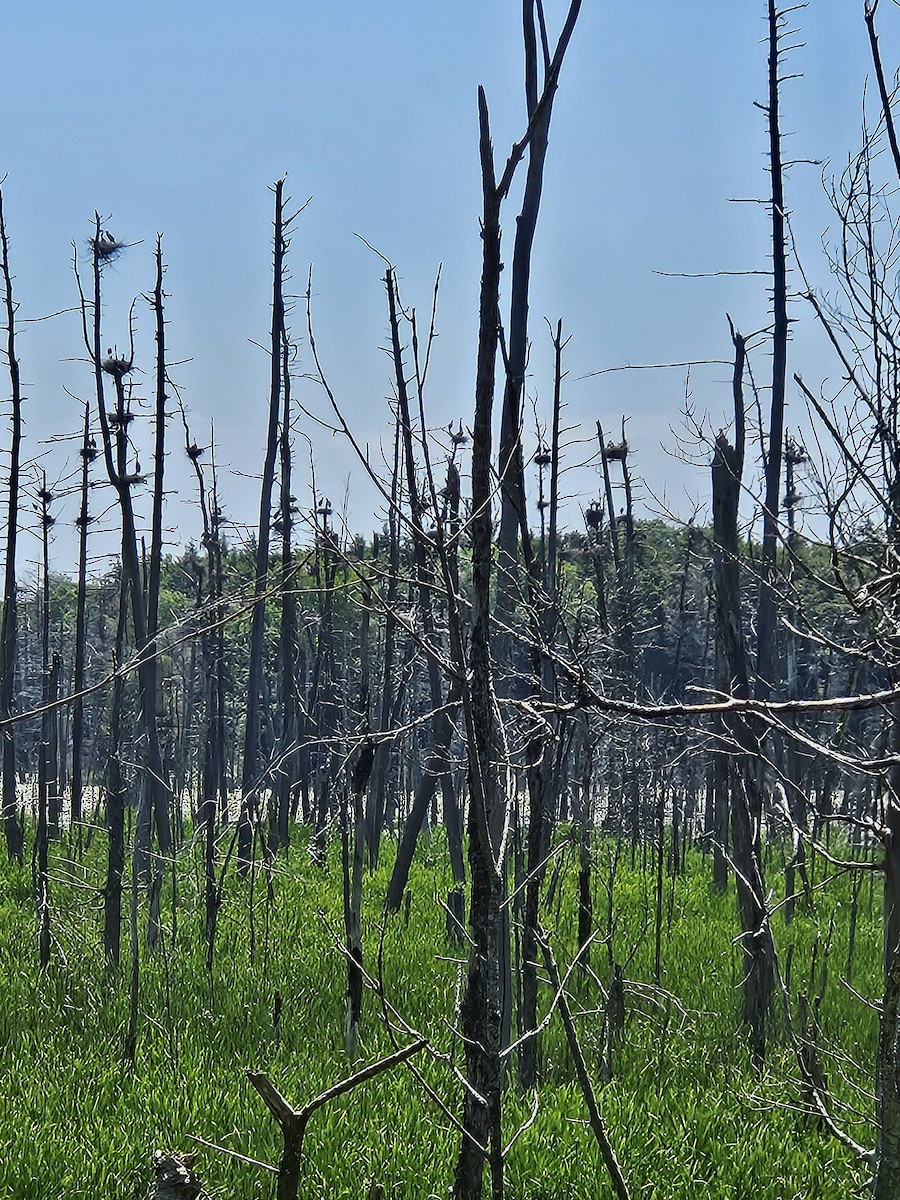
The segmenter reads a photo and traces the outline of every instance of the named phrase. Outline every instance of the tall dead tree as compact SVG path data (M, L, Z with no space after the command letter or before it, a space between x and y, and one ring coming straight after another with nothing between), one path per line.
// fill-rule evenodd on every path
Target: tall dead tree
M2 741L2 811L6 849L10 858L22 862L24 855L24 829L17 798L15 736L12 721L15 709L15 677L17 661L17 592L16 565L22 436L23 432L20 370L16 349L16 306L13 295L8 240L3 207L2 189L0 189L0 268L2 272L6 323L6 355L11 387L11 433L9 473L7 486L5 556L2 617L0 621L0 721L4 722L0 737Z
M505 808L498 778L490 630L492 554L491 490L492 444L492 416L499 328L500 248L501 244L500 207L511 179L502 179L503 193L496 182L487 103L483 89L479 90L480 145L483 198L482 235L483 252L472 464L472 623L470 643L471 684L464 707L469 779L468 835L471 888L469 924L471 937L466 985L462 1009L462 1031L466 1048L466 1074L472 1089L464 1094L463 1135L453 1183L453 1200L481 1200L485 1160L490 1160L492 1197L503 1197L500 1037L501 1012L500 949L500 899L503 887L502 851L491 836Z
M95 213L91 252L93 290L89 305L76 272L81 299L83 335L93 368L102 450L108 479L116 494L121 520L121 559L123 576L127 585L133 633L138 657L138 693L141 731L144 742L145 768L141 780L141 792L135 829L135 856L139 877L144 878L149 870L152 834L154 822L160 852L166 854L171 849L171 813L173 804L162 761L157 718L156 674L149 648L147 613L141 566L138 554L135 516L132 489L144 479L138 470L129 469L129 428L133 418L129 380L134 365L131 351L125 358L113 351L103 355L101 331L101 269L123 251L124 245L102 228L100 216ZM115 398L113 408L106 408L105 378L112 380Z
M151 516L151 540L149 564L146 573L147 638L146 665L147 685L153 698L155 719L158 693L158 656L159 602L161 582L163 543L163 523L167 381L163 277L165 270L162 252L162 236L157 234L155 254L156 276L154 289L150 300L154 315L156 349L154 423L154 465ZM162 880L162 868L158 863L151 883L151 917L148 930L148 941L155 946L159 921L158 914ZM171 813L177 831L181 827L181 792L173 798Z
M440 657L442 652L433 609L433 572L428 563L427 541L424 524L425 500L417 475L413 436L413 421L400 337L396 274L389 268L385 278L388 300L400 439L406 474L406 488L409 506L416 599L422 649L425 655L431 710L431 747L419 776L412 807L408 815L398 850L386 900L386 910L396 912L400 908L407 881L417 839L438 785L442 789L445 810L456 806L449 766L449 755L456 702L449 694L445 699L441 677Z
M777 598L776 591L780 501L789 320L788 316L786 226L780 120L780 71L785 13L779 10L775 0L768 0L768 101L765 107L768 124L771 195L772 294L773 316L772 345L772 376L768 441L764 458L765 468L761 574L758 613L758 640L755 694L758 699L768 700L775 685Z
M125 818L127 790L122 748L125 695L125 675L118 668L122 665L127 627L128 593L123 574L118 589L118 611L112 664L117 669L112 688L104 785L104 806L107 835L107 872L103 892L103 908L104 916L103 939L104 954L111 965L118 966L120 961L123 882L126 859L125 834Z
M49 840L58 834L58 818L54 810L56 805L57 765L54 731L56 717L55 702L59 676L59 655L54 655L51 667L50 630L49 532L52 522L48 507L53 497L46 484L46 475L42 472L37 507L41 528L42 562L41 585L41 698L42 702L41 729L37 767L38 815L36 837L36 890L39 936L39 958L41 969L47 969L50 961L50 889L48 859Z
M863 130L863 147L832 186L830 197L841 225L838 243L832 254L833 274L840 292L839 318L832 316L830 304L811 291L805 294L838 359L844 386L833 399L824 400L794 376L809 406L834 443L840 465L834 480L842 519L850 526L856 518L871 528L878 520L878 534L848 547L839 536L838 503L826 485L825 496L830 525L835 582L865 632L867 647L876 648L881 668L894 687L900 680L900 646L896 637L900 612L900 408L896 348L900 330L896 305L897 275L895 249L900 223L889 202L900 176L900 149L892 95L887 82L875 23L880 0L866 0L864 15L880 101L879 119ZM900 1193L900 854L900 728L894 707L886 711L880 737L885 754L880 801L865 821L880 846L878 862L883 871L883 991L879 1008L879 1033L875 1083L878 1128L872 1193L876 1200L890 1200ZM824 819L840 822L842 814L829 811ZM863 814L850 814L849 820L858 824ZM884 182L885 161L890 179Z
M528 825L526 837L525 889L521 939L521 1010L519 1022L520 1036L526 1035L519 1052L519 1082L524 1089L533 1088L537 1082L538 1048L537 1022L539 901L556 809L559 769L558 753L562 747L562 740L558 738L557 719L549 715L540 719L529 733L526 749L526 779L528 791ZM549 525L541 592L532 589L533 599L539 598L540 608L534 617L537 643L546 649L553 647L557 634L556 588L558 557L558 487L559 475L563 337L561 319L553 337L555 369L550 447ZM533 688L540 698L551 701L555 698L555 675L550 654L543 653L535 658Z
M529 104L527 132L513 147L499 180L496 175L487 102L483 89L479 89L479 140L482 181L482 263L472 460L472 619L469 652L470 681L463 694L469 784L468 849L471 881L469 962L462 1011L462 1030L466 1052L466 1074L472 1089L465 1092L463 1117L464 1131L453 1183L453 1200L481 1200L484 1164L489 1162L492 1200L501 1200L504 1193L501 1115L502 1068L500 1056L503 1018L502 965L510 950L502 945L504 928L500 908L505 889L506 835L509 797L505 796L499 777L491 627L492 603L492 418L500 331L501 207L530 140L539 131L556 90L561 66L581 7L580 0L572 1L552 59L545 47L545 74L542 95ZM525 2L524 11L526 45L534 30L535 10L544 22L542 6ZM501 461L501 477L508 467Z
M221 522L214 448L214 426L210 431L211 487L208 491L201 462L204 451L191 437L184 408L181 408L185 437L185 451L195 474L203 531L201 541L206 553L206 594L204 606L202 592L198 597L199 616L203 623L201 638L201 658L204 681L204 712L202 766L200 776L200 800L197 817L203 835L204 855L204 928L207 970L212 972L217 922L221 896L221 885L216 878L216 843L219 819L224 823L228 820L225 768L224 657L225 616L222 562Z
M82 845L83 764L84 758L84 695L86 652L87 547L90 518L89 507L89 469L98 452L90 431L90 406L85 404L83 440L80 452L81 464L80 509L76 522L79 533L79 545L76 593L75 642L71 735L72 739L72 759L70 801L70 819L76 833L77 845Z
M284 210L284 179L276 181L273 189L275 197L273 254L273 285L270 350L270 383L267 437L261 484L259 514L255 554L254 592L249 645L249 665L241 782L241 808L238 824L238 865L245 872L250 866L254 824L259 814L259 790L262 783L263 759L260 740L263 694L265 603L269 577L269 554L275 469L279 438L279 420L282 392L282 350L285 333L285 312L283 290L284 265L287 246Z
M761 803L758 738L748 721L739 716L722 722L717 775L719 812L730 812L731 844L741 925L744 966L744 1019L749 1031L752 1054L760 1063L765 1055L768 1020L774 983L774 953L766 909L761 844L762 807ZM742 614L741 579L741 552L738 523L745 454L745 415L743 381L746 365L745 339L731 326L735 353L733 378L734 444L730 444L724 430L716 438L712 466L713 554L715 589L717 687L724 693L743 699L749 698L749 672Z
M280 696L281 726L276 778L273 783L269 830L269 843L272 848L287 845L299 739L298 647L298 566L294 560L292 540L296 504L291 492L292 481L290 346L287 335L282 333L282 387L283 399L279 445L280 469L280 502L277 520L273 527L281 537L280 624Z
M381 690L379 712L379 738L371 781L368 789L366 817L369 865L373 870L377 867L383 829L391 761L391 740L386 736L393 725L392 717L395 701L395 667L397 624L396 609L398 601L400 552L399 523L400 469L400 414L396 414L392 476L387 524L387 585L385 600ZM376 536L373 557L379 557L381 539Z

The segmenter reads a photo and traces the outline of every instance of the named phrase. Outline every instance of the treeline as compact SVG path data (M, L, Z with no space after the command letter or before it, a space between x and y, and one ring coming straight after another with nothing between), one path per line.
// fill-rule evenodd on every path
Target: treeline
M634 675L622 680L598 606L598 595L609 596L615 591L615 562L610 540L592 527L589 507L586 532L566 532L559 537L559 603L568 623L595 657L594 668L609 688L615 680L626 694L650 702L695 700L714 691L715 644L711 529L647 518L633 522L634 594L630 602L635 644ZM223 612L212 612L206 558L195 545L163 558L161 571L158 720L166 765L184 809L196 816L200 745L208 700L199 645L214 620L222 623L220 641L227 754L226 791L233 796L239 790L241 737L246 704L248 611L256 548L233 548L225 540L221 552ZM400 567L395 608L409 611L413 605L410 539L391 549L389 529L367 538L344 539L300 548L289 585L297 605L298 635L294 656L298 700L305 713L315 710L314 669L319 653L324 588L334 593L328 599L339 670L342 708L349 712L363 689L363 676L379 672L384 652L386 613L372 610L371 589L381 587L394 554ZM85 786L103 787L109 680L119 667L126 672L125 702L131 736L125 757L138 764L135 680L128 663L136 648L126 639L124 661L117 664L114 653L121 571L113 565L102 576L86 578L84 594ZM18 769L21 779L35 781L41 735L43 585L24 583L18 597L19 638L15 685L20 713L36 714L18 723L15 736ZM853 621L853 609L822 580L829 570L827 548L805 541L795 551L793 586L784 596L809 628L832 640ZM793 651L798 698L884 688L889 676L876 662L860 666L821 640L803 637ZM50 655L59 657L62 695L72 695L78 606L78 582L64 575L50 574L47 617ZM269 566L270 594L266 602L264 674L270 689L261 724L264 757L270 761L280 737L274 687L281 674L279 571L274 557ZM399 723L412 726L428 709L425 662L413 628L405 632L399 659L406 675ZM65 804L71 776L71 704L57 708L58 788ZM748 617L750 653L758 546L742 544L745 584L741 602ZM394 746L390 759L415 763L418 773L426 739L411 730L407 747ZM471 569L465 549L460 558L460 598L470 605ZM370 608L367 645L359 643L361 609ZM788 645L779 641L779 672L786 674ZM294 778L291 786L308 795L309 783ZM394 805L385 824L394 831L398 814ZM438 598L437 622L446 626L446 613ZM352 724L343 730L345 738L359 736ZM335 562L323 570L327 551Z

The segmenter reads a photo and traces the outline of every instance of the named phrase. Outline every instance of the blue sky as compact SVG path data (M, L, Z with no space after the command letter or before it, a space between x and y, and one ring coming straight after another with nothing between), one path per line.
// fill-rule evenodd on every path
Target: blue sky
M266 412L267 362L253 341L265 341L268 323L272 182L284 172L296 204L312 199L296 225L290 261L297 293L312 262L317 345L348 420L378 460L378 440L389 435L390 364L381 351L387 334L381 263L354 235L358 231L397 265L406 302L427 310L436 267L444 265L430 403L434 424L471 416L479 262L476 86L487 87L498 158L522 129L520 7L516 0L259 0L255 3L156 0L153 5L6 0L3 19L5 63L0 80L0 163L21 318L37 317L74 304L71 241L85 250L95 207L118 238L137 243L106 275L106 341L124 343L129 300L152 286L154 233L162 231L168 268L170 359L190 412L198 441L215 419L226 510L237 520L253 521ZM585 0L556 104L532 288L532 372L528 389L545 411L551 385L544 319L563 317L569 334L568 418L590 435L597 417L611 427L627 412L636 471L679 513L706 499L709 472L673 458L686 388L683 370L582 376L622 364L728 358L727 310L745 332L766 325L765 279L758 277L683 280L654 273L763 269L767 261L766 209L728 200L766 195L764 116L752 104L766 95L763 0ZM869 68L861 1L814 0L795 17L802 30L783 102L789 154L842 164L858 142L863 84ZM28 447L54 480L73 466L72 448L43 440L78 427L78 405L65 391L88 399L91 381L72 315L23 327L19 348L28 397ZM350 473L350 525L363 534L381 525L375 498L347 448L306 421L299 426L314 439L318 481L339 506ZM830 286L820 241L830 219L818 167L797 166L787 187L799 249L815 283ZM176 542L198 533L178 424L173 424L170 522ZM717 428L730 404L727 368L712 366L691 372L692 403ZM803 322L795 328L794 362L812 384L836 370ZM900 12L882 5L882 48L891 71L900 60ZM74 504L58 504L57 559L64 566L71 553ZM150 368L150 313L139 307L139 354ZM593 495L596 477L589 469L570 474L571 490ZM303 312L294 319L302 368L309 368ZM318 391L308 382L298 388L304 404L325 413ZM547 0L553 30L565 14L562 0ZM508 209L506 239L511 243L514 211Z

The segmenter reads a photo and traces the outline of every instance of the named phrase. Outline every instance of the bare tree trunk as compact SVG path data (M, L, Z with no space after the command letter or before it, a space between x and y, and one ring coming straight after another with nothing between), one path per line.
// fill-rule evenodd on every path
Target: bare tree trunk
M85 404L84 434L80 454L82 462L80 511L77 520L79 535L79 551L76 599L75 650L73 684L74 696L71 727L72 745L71 808L70 816L72 825L76 830L77 846L81 848L83 839L82 818L84 731L84 699L82 694L85 682L87 546L87 534L89 522L89 468L97 453L90 431L90 405Z
M900 768L895 767L890 770L889 794L884 820L887 828L884 883L884 941L885 981L880 1018L878 1063L876 1069L876 1088L878 1121L877 1162L874 1189L875 1200L894 1200L900 1185L900 799ZM900 737L895 726L893 737L895 754L900 750Z
M49 532L54 520L49 513L49 505L53 498L47 487L46 474L42 472L42 485L39 491L42 550L42 595L41 612L42 634L42 699L43 705L39 767L39 786L43 788L47 817L48 837L58 839L60 831L61 803L59 788L58 721L56 706L58 698L60 668L58 652L53 654L51 662L50 627L50 603L51 597L49 563Z
M460 474L455 462L452 457L448 463L445 489L446 533L444 540L444 560L447 574L446 581L449 586L447 609L449 626L456 606L456 598L459 594ZM448 906L458 905L458 915L463 913L463 890L466 880L460 803L449 769L442 778L443 812L454 886L448 896Z
M730 790L732 851L741 924L744 961L744 1020L748 1027L752 1054L758 1062L763 1061L774 982L774 951L765 905L765 889L761 850L761 798L757 740L748 722L739 716L725 725L733 740L729 748L726 768ZM734 387L735 444L731 447L724 432L716 438L712 470L714 543L713 552L716 586L717 663L725 673L717 682L722 691L743 699L749 695L749 682L741 610L738 516L745 448L745 424L743 390L745 345L743 337L732 329L735 348Z
M575 816L578 844L579 865L578 888L578 925L577 934L580 963L586 968L590 965L590 953L589 940L593 933L593 916L591 846L593 823L593 804L592 791L594 751L589 723L585 714L579 722L581 765L581 778L578 793L578 804Z
M384 623L384 641L379 726L381 736L376 753L372 783L368 791L367 832L369 863L372 869L377 867L384 821L386 796L391 756L391 743L387 736L392 724L392 712L394 705L394 663L396 651L396 609L399 580L400 547L398 531L400 458L400 416L398 411L396 420L390 505L388 515L388 577Z
M267 439L261 486L256 552L254 595L249 646L249 671L242 770L241 805L238 827L238 866L244 873L249 869L254 825L259 809L259 790L262 775L261 734L261 707L263 700L263 677L265 601L269 575L269 554L275 463L279 439L279 416L282 392L282 348L285 331L283 288L284 259L287 247L282 178L274 184L275 203L273 269L273 292L270 355L271 372Z
M559 746L557 721L549 715L533 731L526 750L526 774L529 803L524 911L521 938L521 1014L519 1024L523 1033L535 1032L522 1043L519 1055L519 1083L525 1089L533 1088L537 1082L538 1047L537 1022L537 977L539 900L556 812L556 769L559 764L553 747ZM532 589L533 600L540 603L540 611L535 616L537 642L551 648L557 636L556 582L558 509L559 443L563 350L562 323L560 319L553 341L555 353L554 389L550 461L549 535L546 551L544 595L536 587ZM555 698L555 679L550 657L545 652L534 655L537 678L533 683L539 698L551 701Z
M332 509L328 498L314 499L317 528L316 547L316 569L318 588L319 618L316 642L316 653L308 709L308 736L316 738L315 801L313 854L319 865L325 867L327 826L334 800L336 755L333 744L339 723L335 681L334 597L337 565L337 549L331 524ZM321 518L321 530L317 527Z
M288 845L292 790L294 786L299 734L297 695L298 624L297 615L297 569L293 560L292 543L294 500L292 495L291 404L288 339L284 333L282 351L282 379L283 409L280 440L280 459L281 463L279 529L281 540L281 620L280 632L281 676L280 684L281 733L276 782L273 787L273 809L270 822L269 839L271 848Z
M153 298L156 343L154 437L154 475L151 516L151 548L146 590L147 600L147 645L142 657L146 659L146 684L153 713L153 723L156 727L158 687L157 644L163 539L163 517L167 383L165 349L165 326L163 280L164 272L161 235L157 235L155 256L156 276ZM174 817L176 829L180 828L181 795L164 794L161 786L155 785L152 790L157 827L160 828L160 805L166 804L165 827ZM158 899L161 893L162 867L157 863L153 872L150 894ZM164 770L161 752L158 765Z
M469 964L462 1013L462 1032L466 1049L466 1075L475 1092L465 1091L463 1117L464 1131L453 1184L453 1200L481 1200L484 1163L490 1158L494 1195L503 1196L500 1114L501 1092L500 1044L499 901L501 882L490 831L503 804L497 779L490 627L492 548L491 496L491 426L499 325L500 247L500 194L495 179L487 103L483 90L479 89L480 143L484 205L482 231L483 255L475 413L473 428L471 541L473 598L470 661L472 674L469 701L465 706L469 776L469 862L471 879Z
M38 762L38 824L36 841L37 863L36 893L37 897L39 939L39 960L41 969L46 969L50 962L51 935L50 926L50 893L48 852L51 832L49 818L51 788L55 787L55 771L52 766L52 723L56 717L52 702L58 693L60 664L59 655L53 654L52 664L46 666L44 682L44 709L41 725L42 730Z
M544 88L540 99L528 103L529 131L513 148L499 182L495 174L487 103L483 89L479 89L480 155L483 193L482 264L472 463L472 621L469 654L471 681L463 697L468 763L469 791L468 833L471 884L469 965L462 1011L462 1031L466 1049L466 1072L475 1094L465 1091L463 1120L464 1130L453 1186L453 1200L481 1200L484 1163L490 1164L492 1200L501 1200L504 1194L501 1113L502 1069L500 1055L504 1023L504 964L509 962L508 930L500 914L505 890L506 834L509 797L504 796L498 776L493 663L491 655L492 493L492 421L496 363L500 332L501 206L530 137L537 132L555 92L562 63L580 8L580 0L572 1L552 60L545 48ZM534 5L526 0L524 8L527 87L537 89L536 60L527 40L534 35ZM524 494L523 471L511 476L520 504ZM527 282L518 295L526 304L517 319L527 318ZM530 194L536 204L540 193L540 178ZM505 478L509 465L501 460L500 477ZM538 2L537 10L543 27L543 11ZM518 447L518 421L513 437Z
M358 1058L358 1039L363 1007L363 950L361 916L363 875L366 843L366 829L363 797L370 777L375 755L374 746L366 739L354 756L352 771L348 772L349 783L345 783L342 800L342 848L344 887L344 914L348 977L345 1028L345 1053L352 1063ZM352 827L347 807L347 786L352 794ZM368 611L364 615L363 648L366 644ZM368 707L367 683L363 684L366 707Z
M125 677L118 670L122 662L125 640L127 604L127 588L123 576L120 582L118 615L113 660L117 673L113 684L105 788L105 815L108 837L107 875L103 890L104 904L104 953L109 962L117 966L120 960L122 895L125 864L125 806L127 790L122 763L122 721L124 702Z
M82 312L84 339L94 368L96 394L104 460L109 481L116 492L121 516L122 571L128 587L135 642L139 654L138 683L141 725L145 743L146 788L142 788L135 830L137 866L142 879L149 871L152 827L155 818L159 850L165 854L171 847L171 792L166 782L160 747L156 708L156 674L148 648L147 613L138 553L134 511L131 489L141 478L138 472L128 473L128 427L133 417L124 381L133 369L133 360L112 355L103 360L101 334L101 267L110 257L110 247L120 246L102 229L99 214L95 214L95 232L92 242L92 269L93 279L92 320L89 328L87 303L82 292ZM104 394L104 373L113 379L116 403L111 413L107 411Z
M198 811L204 846L204 932L206 943L206 966L209 973L213 969L216 929L221 897L216 878L216 841L219 819L227 823L227 792L225 775L224 678L224 635L225 613L223 598L222 555L219 500L214 448L214 429L210 431L211 493L209 501L203 472L199 461L204 451L191 439L185 415L182 409L185 434L185 449L196 475L203 528L202 542L206 549L207 603L203 608L202 586L198 586L198 613L205 622L200 644L205 696L205 731Z
M782 18L774 0L768 0L768 91L769 161L772 191L771 208L773 268L773 343L772 382L768 446L765 458L765 485L761 574L758 614L758 640L756 693L757 699L768 700L775 683L777 599L775 589L777 570L782 453L784 438L784 416L788 334L787 281L783 179L779 114L779 68L780 58L779 29Z
M439 782L444 786L449 782L449 752L453 731L453 711L444 698L438 656L441 650L432 608L433 572L429 569L423 524L423 505L416 473L410 405L400 337L396 278L393 270L388 270L385 279L388 298L399 429L406 471L406 483L412 530L412 547L415 570L416 599L425 650L431 708L431 750L418 780L414 802L405 824L386 898L386 910L395 913L400 907L418 837Z
M17 604L16 565L22 431L22 401L19 364L15 344L15 302L13 296L8 243L3 206L2 190L0 190L0 267L3 279L6 325L6 355L11 384L12 429L7 499L7 518L2 619L0 626L0 721L11 722L15 708L15 677L17 661ZM5 841L9 858L22 863L24 855L24 829L17 798L15 736L12 723L5 725L2 732L2 809Z
M53 751L53 723L56 715L52 703L58 690L59 670L59 655L54 655L51 667L49 608L50 593L49 578L49 530L51 522L49 504L52 497L46 486L46 476L42 474L42 485L39 491L42 549L41 636L42 717L37 769L38 808L36 889L39 935L39 957L41 969L47 969L50 959L50 900L48 858L49 839L59 832L53 828L56 766Z
M884 989L881 1008L876 1086L878 1131L874 1200L892 1200L900 1191L900 769L895 765L889 768L884 816L885 838L883 904L884 956ZM897 398L890 395L891 416L883 416L879 393L877 433L881 444L882 460L888 467L887 489L888 541L892 553L890 561L896 563L900 540L900 448L897 438ZM900 151L890 92L886 81L879 48L875 19L879 0L865 0L865 20L895 172L900 180ZM892 736L894 755L900 750L900 731L894 719ZM873 305L871 316L875 343L882 333L877 323L877 308ZM897 598L891 596L892 624L896 624ZM867 247L866 264L876 261L873 247ZM873 269L870 264L867 287L874 284ZM892 344L892 335L887 331L886 340Z

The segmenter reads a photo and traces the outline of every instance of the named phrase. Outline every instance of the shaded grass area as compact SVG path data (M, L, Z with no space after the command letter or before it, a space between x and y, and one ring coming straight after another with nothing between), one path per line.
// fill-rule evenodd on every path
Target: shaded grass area
M153 956L142 946L138 1057L133 1067L121 1061L128 1016L128 943L120 970L105 967L101 946L101 847L82 865L57 846L53 866L53 964L39 973L30 872L3 864L0 874L0 1197L137 1198L147 1194L152 1149L192 1148L190 1134L264 1163L278 1161L278 1132L244 1075L247 1068L263 1071L297 1106L351 1072L343 1051L345 964L339 946L342 901L338 861L322 871L298 848L274 866L271 893L263 876L226 883L213 976L205 971L202 939L200 852L186 847L166 872L161 943ZM613 889L613 952L626 971L626 1023L610 1084L600 1086L608 951L602 936L592 947L593 976L576 968L566 985L604 1117L634 1197L781 1200L847 1197L864 1182L864 1173L803 1108L793 1053L783 1041L774 1047L762 1079L749 1067L738 1023L741 979L734 896L711 891L708 862L692 851L683 874L666 880L659 987L654 984L654 874L652 862L619 858ZM314 1114L307 1136L303 1196L364 1197L375 1180L388 1196L446 1197L459 1137L418 1079L402 1067ZM451 1030L462 977L461 949L446 940L442 899L451 883L442 841L437 835L421 851L410 879L410 914L383 925L381 912L392 852L365 884L364 935L368 969L375 971L380 950L386 996L406 1020L460 1065L463 1053ZM851 884L843 877L816 891L813 911L800 910L789 927L780 912L773 918L782 966L790 953L794 1010L798 992L815 995L826 946L829 968L821 1009L823 1062L844 1123L866 1145L873 1142L871 1087L877 1019L840 981L846 964ZM508 1195L514 1199L611 1197L559 1023L554 1017L542 1038L542 1076L537 1115L508 1152ZM238 1200L273 1195L273 1175L198 1145L201 1172L213 1196ZM879 896L864 886L859 896L853 988L877 997L880 960ZM563 969L572 960L576 921L575 874L566 870L544 919ZM366 995L360 1055L368 1063L393 1049L375 996ZM460 1110L460 1089L446 1063L419 1056L421 1074L455 1114ZM612 853L602 842L595 852L595 917L605 927ZM516 1094L512 1067L505 1114L507 1139L532 1116L532 1098Z

